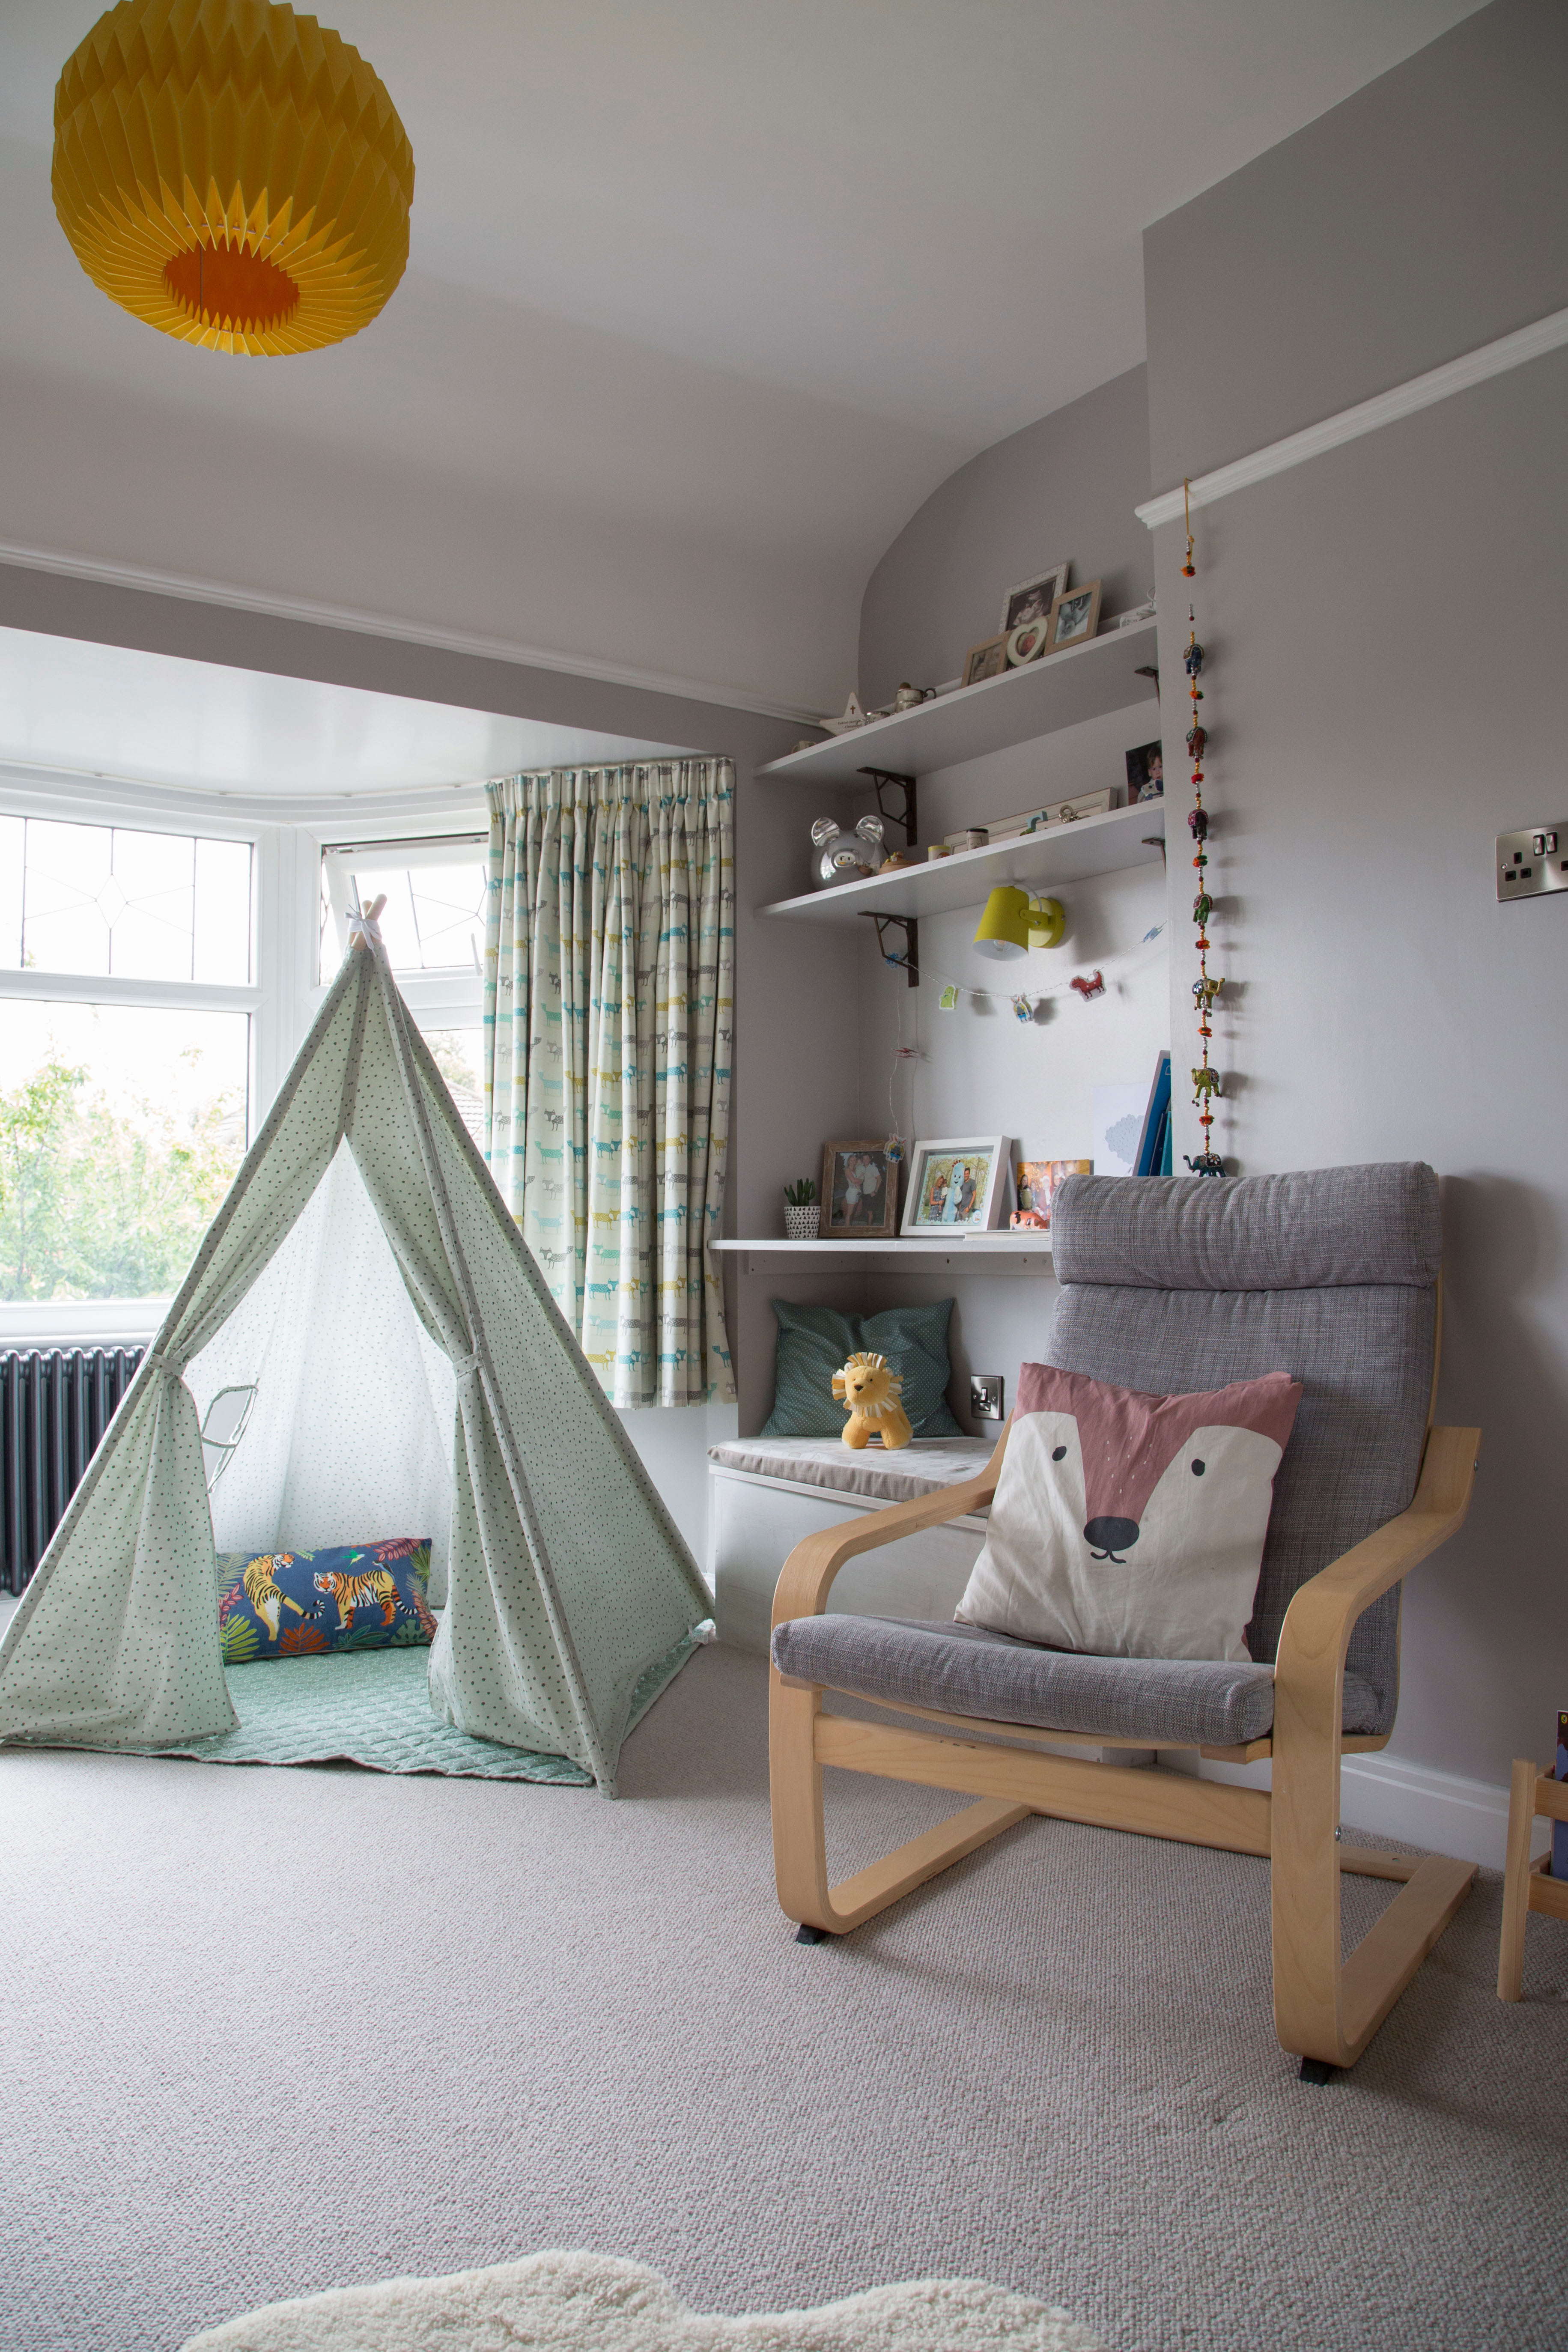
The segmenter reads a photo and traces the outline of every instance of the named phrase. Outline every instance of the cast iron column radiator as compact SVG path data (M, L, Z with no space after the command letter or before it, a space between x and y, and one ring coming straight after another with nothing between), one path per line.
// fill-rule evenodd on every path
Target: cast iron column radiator
M26 1588L144 1352L141 1348L0 1351L0 1585L19 1595Z

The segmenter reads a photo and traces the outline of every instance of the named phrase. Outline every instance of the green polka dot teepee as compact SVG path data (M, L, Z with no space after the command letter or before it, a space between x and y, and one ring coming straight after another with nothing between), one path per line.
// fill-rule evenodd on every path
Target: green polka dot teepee
M433 1536L432 1599L445 1605L427 1677L435 1714L469 1735L569 1758L613 1795L617 1755L633 1716L701 1638L710 1602L694 1562L523 1244L374 941L350 953L0 1644L0 1740L137 1749L228 1730L236 1722L221 1661L215 1554ZM255 1390L252 1412L209 1497L200 1418L215 1396L234 1385Z

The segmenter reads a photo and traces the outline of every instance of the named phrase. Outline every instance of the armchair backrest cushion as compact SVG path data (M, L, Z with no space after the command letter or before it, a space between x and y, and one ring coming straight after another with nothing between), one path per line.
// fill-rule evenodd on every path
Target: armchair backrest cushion
M1303 1385L1296 1423L1279 1466L1247 1643L1253 1660L1273 1661L1287 1606L1301 1583L1410 1504L1418 1476L1429 1411L1442 1249L1436 1177L1425 1163L1386 1163L1238 1179L1072 1177L1053 1200L1053 1251L1060 1293L1044 1354L1051 1364L1120 1386L1166 1394L1214 1389L1284 1370ZM1398 1588L1364 1612L1352 1634L1346 1664L1377 1692L1380 1732L1392 1727L1398 1694Z

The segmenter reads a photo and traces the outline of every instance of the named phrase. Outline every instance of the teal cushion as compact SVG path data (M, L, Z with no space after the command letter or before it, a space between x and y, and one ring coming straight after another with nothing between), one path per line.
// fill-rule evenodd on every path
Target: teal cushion
M218 1555L218 1611L224 1664L241 1664L322 1653L429 1643L437 1629L426 1598L431 1562L431 1540L404 1538L370 1544L257 1555L244 1552Z
M865 1316L775 1299L771 1302L778 1326L773 1408L761 1435L806 1438L841 1435L847 1415L832 1395L832 1377L856 1351L879 1352L903 1381L901 1400L916 1438L948 1438L964 1434L945 1402L950 1372L946 1339L953 1300L950 1297L917 1306L893 1307Z

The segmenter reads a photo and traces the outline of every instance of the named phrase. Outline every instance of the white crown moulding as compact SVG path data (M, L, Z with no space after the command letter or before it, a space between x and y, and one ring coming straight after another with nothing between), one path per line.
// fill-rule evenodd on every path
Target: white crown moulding
M1191 481L1186 494L1192 508L1205 506L1503 373L1568 343L1568 311L1566 308ZM1134 509L1135 516L1152 530L1184 517L1184 488L1179 486Z
M484 780L301 793L271 793L240 785L162 784L117 773L0 759L0 813L51 816L68 805L81 822L105 822L101 811L137 809L154 814L186 816L204 828L247 833L256 825L301 825L325 842L335 837L363 838L366 824L387 820L416 837L424 833L439 835L457 822L486 821Z
M799 705L776 702L739 688L586 658L500 638L437 627L395 616L110 560L0 540L0 564L285 620L328 627L433 649L541 669L813 726L820 725L821 714Z

